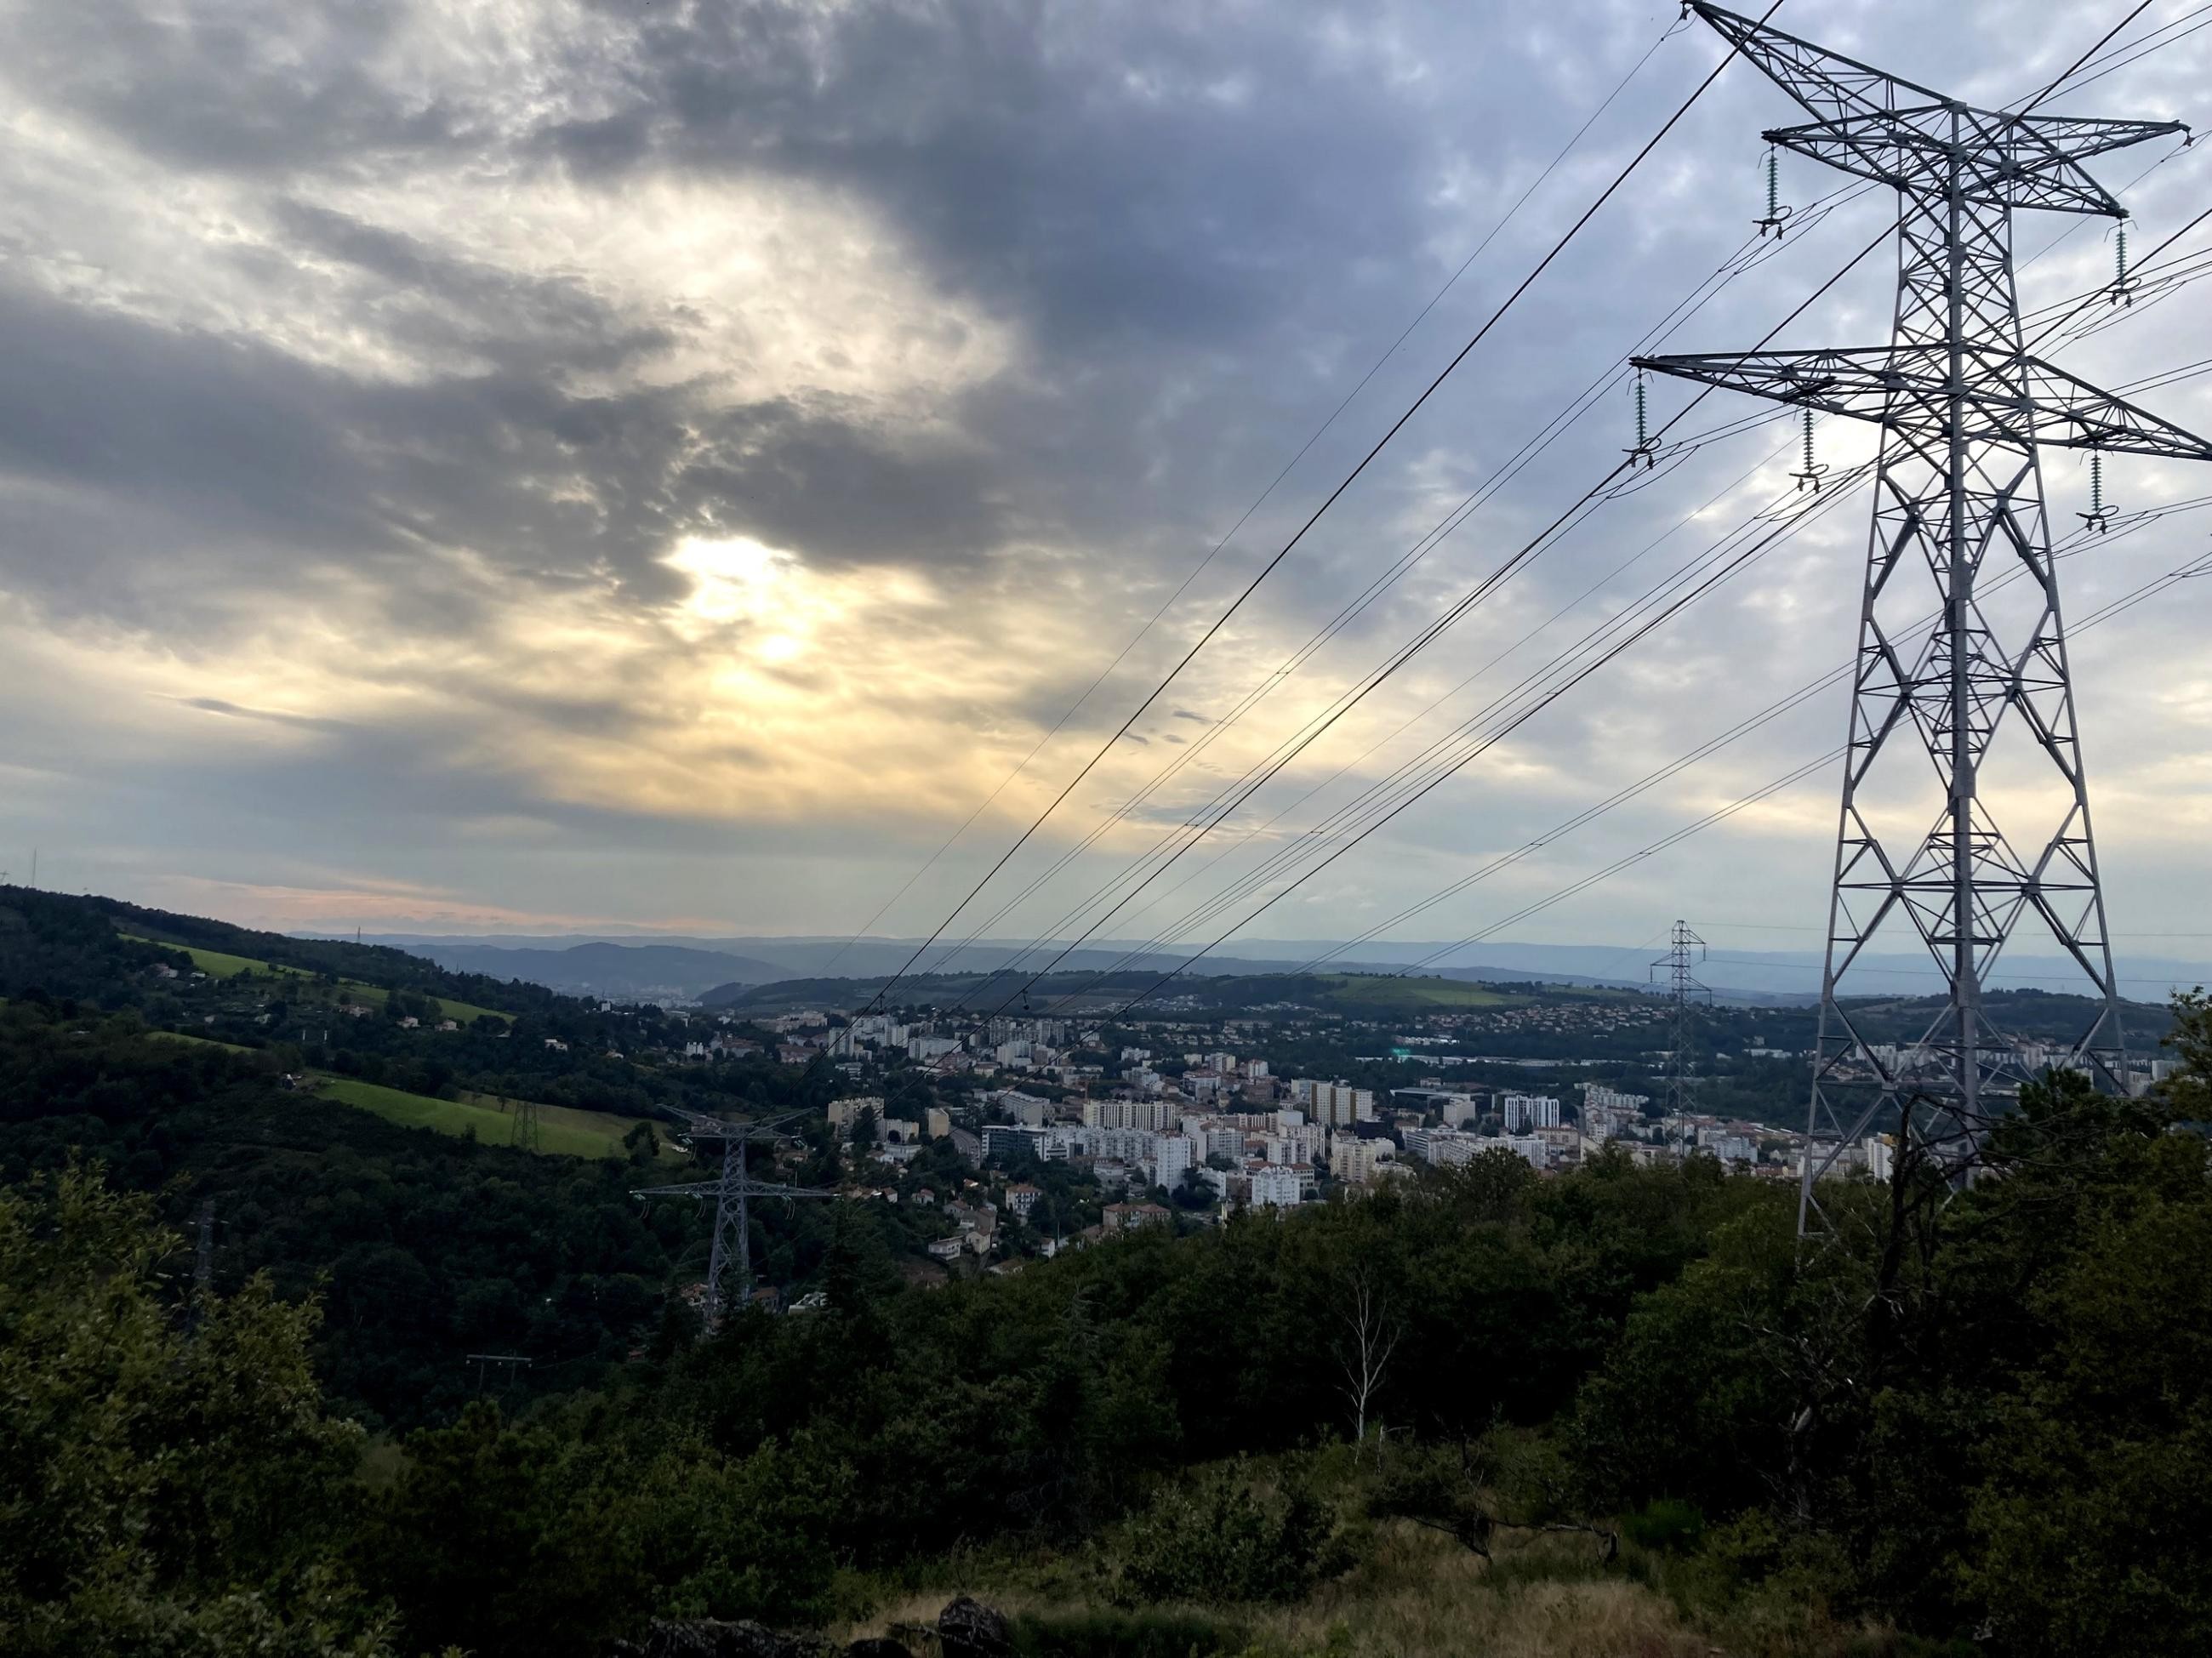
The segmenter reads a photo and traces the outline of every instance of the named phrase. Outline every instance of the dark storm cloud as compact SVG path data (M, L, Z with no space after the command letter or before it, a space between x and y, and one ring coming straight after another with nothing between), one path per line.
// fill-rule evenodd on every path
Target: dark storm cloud
M276 345L173 331L100 307L59 307L9 294L0 330L29 343L21 380L39 398L0 409L0 458L33 476L71 479L86 495L71 522L47 501L4 509L44 516L37 581L92 577L128 606L117 531L157 516L173 559L231 558L258 577L287 557L405 558L423 544L468 547L526 580L601 572L648 602L676 588L656 559L685 533L749 533L819 564L904 562L957 569L1015 545L1073 537L1138 555L1137 576L1161 553L1152 531L1211 511L1224 483L1240 489L1301 411L1267 411L1269 382L1311 371L1269 360L1267 341L1367 305L1366 250L1416 246L1436 220L1430 197L1449 156L1479 149L1501 166L1516 151L1518 114L1496 94L1458 97L1425 69L1472 50L1477 27L1382 12L1353 24L1322 8L1088 14L1032 4L607 7L610 31L551 33L526 71L550 97L502 86L503 61L477 81L418 85L368 65L435 16L403 6L183 8L157 21L118 0L23 13L9 29L17 64L38 65L34 96L125 139L157 168L269 183L270 243L238 242L230 256L248 278L309 261L346 273L336 299L391 349L450 369L394 383L298 361ZM684 314L622 315L578 281L497 270L313 200L319 179L416 179L434 191L446 167L568 167L611 193L647 170L788 179L864 200L903 233L935 283L1018 327L1030 372L954 398L942 437L893 428L880 411L825 395L704 406L684 386L577 392L684 336ZM1492 39L1484 62L1494 76L1516 48ZM1184 381L1174 410L1159 408L1164 374Z
M1595 8L1569 33L1540 9L1070 8L989 0L958 3L602 5L605 31L549 31L527 66L492 57L478 79L420 85L368 65L435 15L404 4L184 6L155 18L122 0L21 11L4 37L37 100L125 138L157 167L272 181L267 210L279 243L236 258L337 261L359 276L349 301L394 346L470 367L398 386L368 385L234 343L179 337L98 311L0 317L9 340L29 332L33 405L0 409L0 441L32 471L111 484L176 509L185 532L370 555L415 538L468 545L520 572L608 570L649 599L670 590L652 560L685 532L750 533L822 562L963 562L1055 532L1179 560L1192 527L1297 440L1316 350L1339 361L1374 315L1401 314L1423 282L1407 255L1439 235L1463 246L1489 204L1438 205L1443 178L1473 156L1490 191L1561 125L1553 97L1585 98L1646 40L1638 8ZM418 178L434 191L442 167L562 166L615 193L650 170L788 179L864 200L903 233L934 282L1018 327L1029 372L963 393L946 411L958 443L888 430L880 413L828 397L701 410L680 386L582 396L568 385L635 362L684 333L681 314L622 315L578 282L495 270L313 201L318 178Z
M593 397L568 392L542 363L416 384L372 381L305 362L270 345L171 329L0 288L0 338L11 342L10 395L0 395L0 471L64 489L0 492L0 563L18 591L45 592L70 606L112 606L137 623L161 627L163 615L132 603L141 577L164 593L185 579L221 586L279 580L306 560L389 568L404 605L408 573L430 545L469 548L525 581L602 569L645 598L672 598L688 585L656 562L676 537L699 529L747 533L836 562L969 556L997 539L1000 512L972 455L894 435L786 400L701 410L681 386ZM419 618L431 628L469 620L447 611Z
M864 198L902 230L938 282L1018 323L1036 358L1034 374L969 397L963 418L1003 456L1033 501L1079 536L1118 540L1133 531L1128 489L1141 477L1149 513L1170 519L1218 505L1221 488L1248 489L1315 400L1304 386L1316 350L1334 355L1414 294L1425 276L1402 257L1448 225L1434 199L1448 168L1480 154L1486 192L1531 149L1527 114L1557 71L1518 32L1384 7L1353 18L1322 6L1079 9L994 1L975 4L710 5L648 15L611 76L619 112L545 127L540 142L580 173L606 179L660 166L783 177ZM1626 50L1629 36L1600 33L1600 52Z
M348 0L345 4L313 7L276 0L150 9L127 0L72 0L70 4L17 8L3 36L17 64L35 66L42 101L97 121L164 167L277 176L354 167L394 155L450 154L468 137L466 119L438 100L399 96L367 70L372 54L388 45L413 8L406 0Z
M295 259L325 258L344 263L372 279L381 326L393 343L431 357L477 357L510 374L542 375L550 372L601 374L627 367L672 345L678 335L674 321L650 323L623 316L574 276L547 280L452 256L412 237L313 203L284 197L272 203L271 217L287 237L286 253ZM579 431L590 430L588 416L579 416L570 422Z
M620 72L629 106L617 114L549 127L545 140L573 166L616 173L662 160L775 171L862 191L913 235L943 276L1024 312L1048 341L1121 337L1151 349L1264 333L1273 312L1331 278L1352 247L1404 246L1419 221L1438 135L1502 137L1510 119L1474 99L1455 112L1379 85L1372 52L1355 23L1334 46L1326 8L1079 9L983 0L978 4L719 4L647 19Z

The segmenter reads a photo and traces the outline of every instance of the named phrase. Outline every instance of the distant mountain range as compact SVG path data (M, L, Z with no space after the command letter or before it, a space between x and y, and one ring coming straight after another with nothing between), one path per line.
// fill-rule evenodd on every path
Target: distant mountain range
M392 944L449 970L538 984L564 993L629 1000L691 999L705 988L732 981L759 985L793 976L772 963L712 945L595 939L575 943L380 938L374 942Z
M920 939L753 937L720 938L620 934L444 936L399 933L364 936L362 942L398 946L454 970L525 981L569 993L631 999L692 999L719 987L823 977L876 978L901 970L914 955ZM1491 943L1480 946L1480 960L1423 967L1426 974L1482 982L1528 981L1643 987L1658 947ZM1701 981L1728 999L1797 1005L1817 998L1822 966L1816 950L1715 951L1698 969ZM1190 970L1212 975L1290 972L1305 968L1341 947L1334 940L1245 940L1248 955L1205 957ZM987 972L1021 963L1040 967L1052 954L1024 941L981 940L965 946L933 946L923 961L933 971ZM2134 1000L2161 1001L2172 987L2212 982L2212 963L2138 957L2122 961L2123 993ZM1066 971L1165 970L1187 960L1188 953L1103 942L1071 950L1059 967ZM1942 982L1925 957L1887 954L1863 959L1859 993L1928 993ZM1324 963L1317 970L1396 972L1449 947L1437 943L1365 943ZM2011 956L1990 980L1992 988L2075 990L2080 981L2067 963L2054 957Z

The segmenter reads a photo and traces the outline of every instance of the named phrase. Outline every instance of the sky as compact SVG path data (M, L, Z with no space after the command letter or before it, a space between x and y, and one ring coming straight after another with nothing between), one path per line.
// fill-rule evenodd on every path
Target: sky
M938 925L1261 570L1717 61L1717 40L1650 0L1502 0L1488 4L574 3L574 0L87 0L0 9L0 865L41 882L289 929L922 935ZM1634 416L1613 366L1757 233L1762 129L1797 118L1772 84L1735 64L954 923L948 936L1065 934L1071 913L1111 937L1211 938L1273 890L1209 913L1206 899L1759 510L1797 502L1792 428L1771 423L1702 445L1550 545L1342 719L1135 902L1105 916L1085 899L1354 684L1619 464ZM1253 921L1246 939L1350 937L1534 840L1547 844L1387 935L1448 939L1487 928L1834 747L1847 709L1832 689L1567 836L1550 829L1850 656L1869 501L1862 489L1602 670ZM2073 660L2113 924L2126 949L2212 957L2208 583L2185 583L2075 640ZM1837 815L1832 768L1498 935L1632 944L1688 916L1719 949L1809 947L1822 924ZM2126 9L2002 0L1789 0L1775 22L1987 105L2024 96L2059 72ZM1879 192L1799 226L1666 337L1674 351L1749 348L1893 218ZM2212 355L2212 316L2196 288L2063 348L2069 369L2110 386ZM2053 100L2060 112L2203 119L2212 32ZM2160 141L2097 164L2132 208L2139 255L2212 201L2212 157ZM2203 552L2212 513L2177 514L2063 566L2076 616ZM2016 235L2023 302L2033 307L2109 281L2108 225L2025 214ZM1778 337L1784 346L1883 343L1895 273L1887 252L1863 261ZM2182 464L2115 459L2106 491L2124 511L2212 491ZM1445 536L1423 538L1593 382L1592 406ZM2212 380L2145 393L2160 414L2212 432ZM1310 654L1301 648L1378 576L1423 544L1422 558ZM2046 459L2055 521L2087 506L2078 456ZM1783 200L1801 205L1845 181L1794 156L1780 165ZM1827 422L1816 440L1838 473L1872 451L1867 430ZM1772 412L1716 396L1680 432ZM2159 0L2128 39L2191 9ZM1655 422L1688 395L1655 381Z

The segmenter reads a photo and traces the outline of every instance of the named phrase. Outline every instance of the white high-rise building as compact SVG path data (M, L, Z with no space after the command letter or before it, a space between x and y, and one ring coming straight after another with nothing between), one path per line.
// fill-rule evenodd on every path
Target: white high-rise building
M1375 1120L1374 1091L1344 1084L1302 1080L1292 1083L1292 1097L1309 1106L1315 1121L1329 1127Z
M1509 1135L1523 1133L1533 1128L1558 1127L1560 1120L1560 1102L1553 1096L1516 1094L1504 1096L1501 1103L1504 1131Z
M1192 1142L1181 1133L1158 1135L1154 1148L1154 1183L1173 1192L1194 1162Z

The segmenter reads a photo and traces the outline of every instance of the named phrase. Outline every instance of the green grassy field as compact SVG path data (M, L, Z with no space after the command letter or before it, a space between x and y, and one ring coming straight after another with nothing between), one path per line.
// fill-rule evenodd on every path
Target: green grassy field
M1334 1005L1376 1009L1477 1009L1525 1005L1528 999L1463 981L1371 975L1323 975L1332 986L1329 999Z
M510 1144L514 1118L487 1096L476 1096L459 1102L437 1099L350 1078L323 1077L319 1091L325 1097L370 1112L395 1123L464 1138L473 1130L477 1139L487 1144ZM622 1138L636 1126L635 1120L566 1107L539 1106L541 1151L586 1157L626 1156Z
M155 1030L146 1033L154 1040L218 1048L234 1052L252 1052L255 1050L243 1044L234 1043L187 1033L162 1030Z
M1328 1001L1338 1007L1379 1012L1521 1007L1556 1000L1600 1001L1625 999L1631 993L1601 986L1543 985L1540 997L1473 981L1425 976L1395 976L1379 974L1316 975L1317 981L1329 985Z
M228 953L173 944L125 931L118 935L135 942L155 944L187 954L198 969L215 978L232 978L246 971L270 972L302 978L311 977L304 970L288 967L279 967L258 960Z
M428 998L443 1011L438 1017L449 1017L466 1024L483 1016L512 1023L513 1015L447 998ZM384 988L349 980L341 981L339 987L343 999L370 1005L382 1006L390 993Z
M314 976L303 969L228 953L170 943L133 932L119 932L118 936L137 942L155 944L187 954L198 969L216 979L232 978L249 970L314 981ZM512 1015L452 999L431 998L443 1011L441 1016L467 1023L485 1016L511 1023ZM342 999L381 1007L390 994L386 988L343 979L337 987Z

